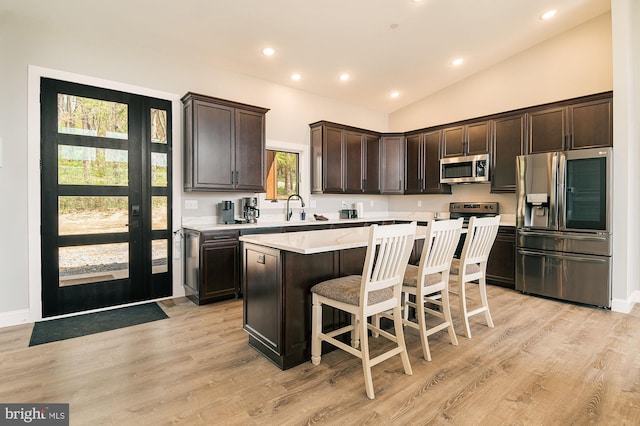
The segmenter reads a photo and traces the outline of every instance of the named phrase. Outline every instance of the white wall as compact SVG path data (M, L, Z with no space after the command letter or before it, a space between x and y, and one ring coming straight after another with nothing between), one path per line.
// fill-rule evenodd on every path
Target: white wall
M613 88L611 18L610 14L605 14L560 35L520 53L465 80L390 114L389 125L391 131L404 131L466 119L610 90Z
M267 138L288 143L308 145L310 139L308 124L322 119L345 123L364 128L385 131L388 115L363 109L223 70L205 68L196 62L188 63L176 52L150 50L143 46L114 44L105 39L86 42L81 36L56 33L44 22L33 22L0 11L0 94L0 135L3 139L3 165L0 169L0 197L3 201L0 210L0 223L6 224L0 239L0 326L38 319L40 314L29 299L29 281L39 281L39 265L29 264L29 250L38 257L37 247L29 247L27 236L30 228L39 229L39 223L27 222L28 197L38 197L39 181L28 183L28 129L38 125L38 106L29 105L28 92L29 65L139 87L142 91L149 90L183 95L187 90L269 108L266 127ZM181 183L181 163L177 161L174 179ZM217 197L224 199L223 195L203 195L204 205ZM174 142L174 148L181 152L181 142L178 137ZM39 220L39 212L31 211L28 216ZM179 199L186 197L182 191L173 195ZM178 117L182 115L179 109L172 112ZM36 112L29 115L29 107ZM179 214L174 219L180 222Z
M639 264L640 234L635 219L640 208L640 196L628 182L639 182L636 164L640 161L638 86L639 55L631 54L639 48L639 3L633 0L612 0L614 54L611 49L612 34L609 15L605 15L509 59L475 76L388 116L308 94L219 69L208 69L197 63L188 63L176 52L156 52L137 45L123 46L101 40L84 44L81 37L55 33L42 22L31 22L0 11L0 136L3 140L3 163L0 169L0 222L5 225L0 240L0 326L34 319L29 300L29 279L38 279L39 264L30 275L27 214L29 197L39 197L39 193L28 190L28 127L38 117L28 116L28 65L34 65L180 95L192 91L271 108L267 116L267 139L296 144L309 144L309 123L323 119L379 131L404 131L582 95L614 89L614 112L617 190L621 190L624 196L616 196L615 211L616 229L615 246L614 297L627 300L638 292L640 280ZM418 210L416 200L423 197L430 210L446 210L449 201L474 197L486 201L499 201L504 212L514 212L513 196L489 194L487 186L455 186L453 197L429 196L352 197L354 201L375 199L375 210ZM209 215L217 201L228 198L224 194L196 195L202 202L197 214ZM333 209L343 196L315 196L318 208ZM176 193L175 197L190 198L192 194ZM181 180L181 171L178 163L175 178ZM629 238L617 240L629 228ZM177 150L181 142L174 141Z
M612 0L614 79L614 151L615 158L614 181L615 189L613 226L614 238L614 268L613 277L614 285L613 292L614 302L618 301L619 310L624 310L624 301L640 301L640 226L637 219L640 208L640 195L637 188L640 182L640 100L640 15L640 2L633 0Z
M612 0L612 14L606 14L518 54L459 83L434 94L390 115L389 126L391 131L407 130L456 121L610 90L614 90L614 177L613 236L614 252L612 309L628 313L635 301L640 301L640 228L636 219L640 210L640 195L636 189L640 181L640 115L640 36L640 2L633 0ZM515 196L490 194L484 185L453 186L453 197L439 196L425 196L443 208L449 200L480 199L486 201L498 201L503 212L515 213ZM416 205L416 196L402 198L390 205L391 209L404 210Z

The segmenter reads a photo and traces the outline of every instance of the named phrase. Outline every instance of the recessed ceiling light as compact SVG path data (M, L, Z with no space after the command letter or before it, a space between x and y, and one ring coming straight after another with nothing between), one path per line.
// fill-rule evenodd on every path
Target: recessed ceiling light
M545 20L551 19L552 18L557 14L557 10L549 10L541 15L540 19Z
M345 81L349 80L350 76L349 74L345 73L344 73L339 76L339 77L341 81Z
M391 92L390 96L391 98L395 98L399 97L399 93L398 91L395 91Z
M461 65L464 62L463 58L457 58L452 61L452 65L457 66Z
M302 76L298 73L295 73L291 75L291 79L295 81L296 81L300 80Z
M266 56L271 56L275 54L275 49L271 47L267 47L262 50L262 54Z

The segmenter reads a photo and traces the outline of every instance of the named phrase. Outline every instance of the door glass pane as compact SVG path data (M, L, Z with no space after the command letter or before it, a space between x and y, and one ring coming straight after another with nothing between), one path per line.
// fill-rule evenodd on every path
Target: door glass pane
M61 287L127 278L129 274L129 243L115 243L113 244L87 245L83 246L59 247L59 283Z
M566 207L567 228L575 229L606 230L606 158L588 158L567 160Z
M168 229L167 222L167 196L152 196L152 230L164 230Z
M164 110L155 109L151 108L151 142L156 143L167 144L167 112Z
M153 274L168 272L168 243L166 239L160 240L152 240L152 272Z
M58 133L124 139L128 139L128 108L127 104L63 94L58 94Z
M58 206L59 212L58 218L59 230L59 235L105 234L105 233L128 232L128 197L124 196L120 197L82 196L58 196Z
M152 165L151 170L151 176L152 186L157 187L167 187L167 153L161 153L151 152L151 161Z
M128 151L121 150L78 146L58 145L58 183L62 185L95 185L128 186Z

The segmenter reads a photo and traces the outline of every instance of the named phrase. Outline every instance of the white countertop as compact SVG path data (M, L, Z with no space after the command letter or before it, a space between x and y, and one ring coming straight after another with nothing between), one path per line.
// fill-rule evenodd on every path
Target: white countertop
M240 241L251 243L267 247L303 254L312 254L367 246L369 237L369 227L355 227L351 228L331 229L323 230L268 234L248 235L240 237ZM426 234L426 226L417 226L416 239L424 239Z
M393 220L405 220L421 222L430 222L434 217L432 213L422 213L401 213L385 216L368 216L364 218L350 219L333 219L331 218L327 221L316 221L311 214L311 220L299 221L301 220L287 221L282 220L276 221L259 221L254 224L224 224L216 223L212 221L199 223L182 223L184 228L192 229L198 231L212 231L238 229L238 230L288 226L299 226L331 224L357 223L368 222L377 222ZM515 226L515 214L501 214L501 226Z

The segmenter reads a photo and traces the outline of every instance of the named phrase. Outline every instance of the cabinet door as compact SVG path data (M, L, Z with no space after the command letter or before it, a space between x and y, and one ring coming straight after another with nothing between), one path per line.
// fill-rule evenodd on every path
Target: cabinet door
M344 172L346 176L346 185L345 190L349 193L359 193L363 191L364 167L364 152L365 146L363 142L363 134L350 131L344 131L346 149L345 170Z
M511 227L500 227L487 262L487 280L494 284L510 288L515 288L515 229Z
M278 251L267 249L261 250L244 247L244 279L245 285L243 303L244 327L252 334L277 354L281 353L282 340L281 335L282 310L281 289L280 262Z
M423 188L423 155L424 157L423 147L422 134L414 134L406 137L406 152L405 159L406 163L405 189L405 193L410 194L421 193Z
M241 190L249 190L257 192L265 192L265 172L264 168L265 161L264 157L265 153L265 114L237 109L235 117L236 124L235 163L235 177L234 181L236 189Z
M227 238L219 241L203 243L201 249L201 265L200 300L204 302L217 299L221 299L232 295L236 295L239 291L239 241L235 238Z
M473 123L466 126L466 144L465 155L472 155L485 154L489 152L490 140L490 121L485 121L483 122Z
M423 159L424 163L423 168L424 181L423 188L423 192L428 193L447 194L451 194L451 186L447 184L440 184L440 166L439 162L441 157L442 147L441 142L442 130L431 132L423 134Z
M443 130L444 157L448 157L461 156L465 154L464 147L464 142L465 130L464 126L458 126L449 128Z
M567 133L567 107L561 107L559 108L553 108L529 113L528 118L528 142L529 146L528 153L537 153L564 150Z
M382 165L381 194L404 194L404 189L403 181L404 177L404 136L388 136L382 138Z
M612 121L612 99L604 99L570 106L569 108L571 128L570 129L571 138L570 149L575 149L601 147L613 146Z
M344 177L343 172L344 168L343 161L343 130L326 126L324 130L323 155L323 168L324 192L344 192Z
M234 108L209 103L195 100L193 106L193 188L198 189L214 188L229 189L233 188L235 165L234 149L235 129L235 119Z
M365 171L363 187L365 193L380 193L380 137L376 135L368 135L364 134L365 158Z
M491 192L495 193L502 192L515 192L516 178L516 156L524 154L525 142L525 114L519 114L519 115L501 118L494 121L492 157L491 158Z
M319 127L312 127L311 132L311 193L322 193L323 189L323 166L322 147L323 143L322 136L322 127L318 126Z

